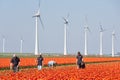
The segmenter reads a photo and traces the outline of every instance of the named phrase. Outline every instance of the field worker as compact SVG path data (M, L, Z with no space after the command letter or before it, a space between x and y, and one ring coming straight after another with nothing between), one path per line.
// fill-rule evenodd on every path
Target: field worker
M38 58L37 59L37 64L38 70L41 70L42 68L43 58L41 54L40 54Z
M80 52L78 52L76 58L76 62L78 70L80 67L81 69L81 65L83 57Z
M57 65L58 64L54 61L52 60L48 62L48 66L51 67L53 67Z
M15 55L17 54L13 54L13 56L10 62L10 69L14 70L12 71L14 72L18 72L19 70L20 58Z

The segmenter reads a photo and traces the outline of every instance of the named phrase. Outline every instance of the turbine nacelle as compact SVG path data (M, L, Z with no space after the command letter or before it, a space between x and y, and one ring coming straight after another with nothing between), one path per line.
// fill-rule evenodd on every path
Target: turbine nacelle
M85 26L84 29L89 31L90 33L90 28L87 26Z
M68 24L68 21L66 21L65 24Z
M103 32L104 30L101 24L100 25L100 32Z
M39 11L32 17L40 17L40 12Z
M89 27L88 24L87 16L85 16L85 21L84 30L87 31L91 32Z
M64 24L68 24L68 20L67 19L63 17L64 23Z
M100 32L104 32L106 30L102 28L104 27L100 24L102 23L99 23L100 27Z
M113 30L112 34L113 38L114 36L116 40L115 30L114 32Z
M63 16L64 24L68 24L69 22L68 23L69 12L66 18L64 17Z
M113 31L112 34L113 35L115 36L115 31Z
M38 11L33 17L35 17L39 18L41 24L43 29L44 29L44 25L42 21L41 16L39 10Z

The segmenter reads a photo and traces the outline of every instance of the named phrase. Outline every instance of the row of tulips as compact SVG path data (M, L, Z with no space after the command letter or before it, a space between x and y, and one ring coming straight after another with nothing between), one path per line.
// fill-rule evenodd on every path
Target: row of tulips
M43 68L42 70L38 71L38 70L34 68L25 69L18 71L20 72L14 73L11 71L10 70L0 71L0 80L120 80L120 62L110 62L112 63L108 63L94 64L87 64L85 69L77 69L76 66L64 66L52 68Z
M47 65L48 61L53 60L55 61L59 64L71 64L76 63L76 58L74 57L63 57L65 58L59 57L55 57L53 58L44 58L44 60L43 64L46 65ZM112 58L108 57L110 58L106 57L107 58L103 57L85 57L84 60L84 62L97 62L110 61L119 61L120 59L120 58L114 58L110 57ZM20 66L35 66L36 64L36 58L20 58L21 62L20 60ZM9 67L10 62L10 58L0 58L0 68Z

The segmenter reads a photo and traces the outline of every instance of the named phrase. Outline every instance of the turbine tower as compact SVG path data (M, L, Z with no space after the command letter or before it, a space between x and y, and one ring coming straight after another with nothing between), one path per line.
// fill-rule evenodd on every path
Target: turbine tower
M84 51L84 55L88 55L88 34L87 34L89 30L90 32L90 30L87 24L87 18L86 16L85 21L86 23L84 27L85 35L85 46Z
M115 43L114 45L115 41L114 43L115 37L115 31L113 31L112 34L112 57L114 57L115 51Z
M67 18L64 18L63 16L64 24L64 55L67 55L67 32L68 20L69 15L68 14Z
M23 39L21 37L20 44L20 53L24 52L23 51Z
M102 25L100 23L100 56L104 55L103 54L103 30L104 32Z
M3 54L5 51L5 37L3 35Z
M39 19L42 25L43 28L43 25L40 14L40 0L39 1L39 7L36 13L33 17L35 17L36 26L35 29L35 53L34 51L35 55L38 55L39 53L39 38L38 35L39 37L38 33L39 35L38 28L38 19ZM41 54L41 53L40 52L40 54Z

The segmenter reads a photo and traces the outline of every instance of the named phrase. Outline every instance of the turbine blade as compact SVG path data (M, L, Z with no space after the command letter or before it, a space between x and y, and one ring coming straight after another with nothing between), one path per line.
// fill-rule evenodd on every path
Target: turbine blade
M100 30L103 31L102 25L100 25Z
M89 32L91 32L90 28L88 27L86 27Z
M69 22L68 19L70 15L69 12L66 18L66 20L67 26Z
M104 31L102 26L103 25L99 24L100 26L100 31L104 32L102 31Z
M39 19L41 23L43 29L44 29L44 25L40 16Z
M116 34L115 36L115 32L113 35L115 39L117 39Z
M41 10L40 9L41 0L39 0L38 6L39 8L37 9Z
M37 16L32 16L32 18L33 18Z
M86 15L85 17L85 22L86 26L88 24L88 20Z
M67 20L69 17L69 12L66 18Z
M101 23L102 22L99 22L100 28L101 33L102 32L106 31L106 29L103 29L103 27Z
M63 19L66 23L66 20L63 16Z

